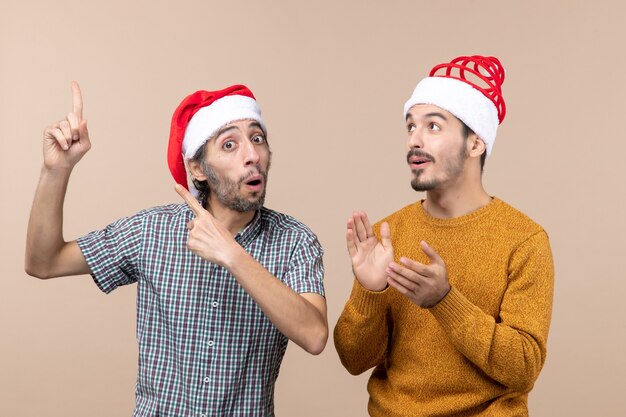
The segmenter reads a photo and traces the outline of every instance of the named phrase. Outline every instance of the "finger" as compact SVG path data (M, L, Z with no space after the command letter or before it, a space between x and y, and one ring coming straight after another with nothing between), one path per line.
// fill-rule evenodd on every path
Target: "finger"
M371 225L367 215L365 212L361 212L360 214L364 224L367 236L374 236L374 233Z
M82 120L83 104L82 95L79 84L75 81L72 81L72 85L73 107L73 112L79 120Z
M420 287L420 281L414 281L408 278L389 269L387 272L389 278L390 278L395 282L401 286L412 292L413 292Z
M80 122L77 117L73 112L69 112L66 118L71 130L72 140L76 141L80 139L79 132L79 128Z
M392 277L388 276L387 279L387 283L394 288L403 295L408 297L412 294L416 294L402 285L392 278Z
M413 272L422 276L429 276L429 270L428 265L423 264L415 261L409 258L401 257L399 262L407 269L413 271Z
M63 134L67 142L67 143L71 145L72 141L72 135L69 122L66 120L59 122L59 128Z
M52 128L48 129L48 134L52 136L63 150L65 150L69 149L69 144L67 140L59 127L54 127L56 128Z
M353 215L353 220L354 218L356 237L357 237L359 242L365 241L367 238L367 234L365 226L363 222L363 220L360 214L355 212Z
M192 220L188 222L186 226L188 230L192 230L194 226L194 220Z
M387 222L383 222L380 227L381 242L384 248L387 249L393 249L391 241L389 224Z
M400 275L409 280L418 283L422 278L421 274L418 273L409 268L407 268L394 262L391 262L386 269L386 272L389 274L394 273Z
M354 237L354 223L353 218L349 218L348 221L346 233L346 240L348 252L351 257L355 256L357 252L357 249Z
M176 184L175 188L176 192L180 195L190 208L196 217L205 213L207 213L205 209L201 206L197 199L186 189L180 184Z
M445 265L445 263L438 253L424 241L421 241L420 245L425 254L427 255L432 264Z

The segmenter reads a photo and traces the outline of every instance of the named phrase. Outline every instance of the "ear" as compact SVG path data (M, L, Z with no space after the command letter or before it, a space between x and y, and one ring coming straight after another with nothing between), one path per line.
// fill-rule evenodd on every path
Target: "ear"
M201 167L201 164L197 161L189 160L187 163L189 171L190 171L192 177L197 180L202 181L206 181L207 177Z
M471 134L468 138L468 152L470 157L480 157L486 150L486 146L483 140L475 134Z

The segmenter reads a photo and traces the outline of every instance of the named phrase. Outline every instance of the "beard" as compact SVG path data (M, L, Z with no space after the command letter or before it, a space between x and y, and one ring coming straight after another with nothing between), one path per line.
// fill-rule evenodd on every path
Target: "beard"
M463 141L458 151L455 156L444 162L444 166L443 166L445 177L443 178L438 178L422 179L420 178L424 172L422 169L412 170L414 177L411 181L411 187L416 191L430 191L440 187L443 182L447 180L457 178L463 171L465 162L468 157L468 154ZM428 158L433 164L436 162L434 157L418 149L411 149L407 155L407 161L413 156Z
M238 212L246 212L259 210L263 206L266 192L267 182L267 171L263 171L260 166L257 166L235 181L224 176L220 176L207 164L203 164L203 170L207 178L210 190L223 205L228 208ZM241 194L240 190L245 181L251 176L257 173L263 177L263 185L262 191L252 192L248 198L244 198Z

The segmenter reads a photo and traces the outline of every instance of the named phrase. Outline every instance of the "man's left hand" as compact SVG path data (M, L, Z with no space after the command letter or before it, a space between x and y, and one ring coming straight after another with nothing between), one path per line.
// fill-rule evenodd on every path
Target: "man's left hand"
M425 242L421 241L421 248L430 260L430 264L426 265L407 258L400 258L400 265L394 262L390 263L386 271L388 275L387 282L414 303L423 308L429 308L434 306L438 303L446 296L450 289L445 263L438 253Z
M230 233L210 212L205 209L191 193L182 186L177 184L175 189L179 195L183 198L196 217L190 221L187 225L189 232L187 247L194 253L208 261L228 268L236 256L237 251L242 249L236 242Z

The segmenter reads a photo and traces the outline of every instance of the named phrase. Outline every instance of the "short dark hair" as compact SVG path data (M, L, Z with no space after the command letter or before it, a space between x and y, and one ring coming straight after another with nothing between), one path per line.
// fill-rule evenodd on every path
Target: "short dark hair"
M462 134L465 140L466 139L472 134L476 133L470 128L462 121L460 119L460 121L462 125ZM480 158L480 163L481 173L482 173L484 169L485 159L486 161L487 152L486 147Z
M207 200L210 194L210 188L207 180L201 181L194 178L192 180L193 184L199 193L198 198L202 206L202 207L206 207ZM196 152L190 160L199 163L203 171L205 171L206 157L206 153L207 145L209 141L207 140Z

